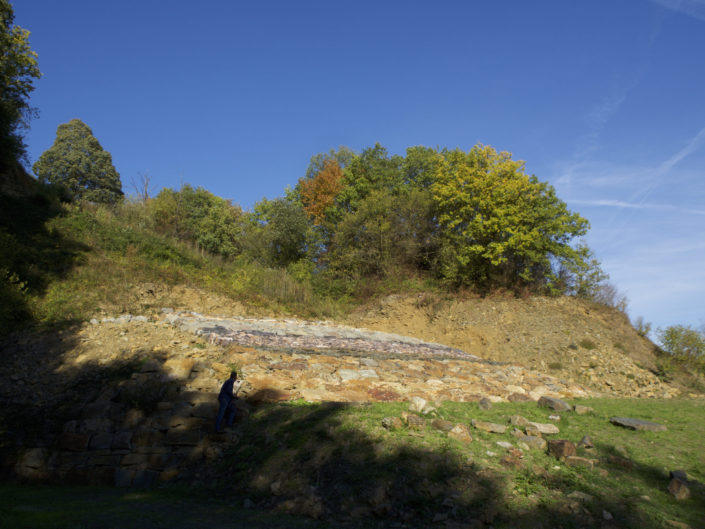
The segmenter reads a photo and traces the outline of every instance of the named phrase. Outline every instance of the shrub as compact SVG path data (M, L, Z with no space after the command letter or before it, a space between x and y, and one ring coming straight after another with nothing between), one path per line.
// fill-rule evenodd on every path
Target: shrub
M589 339L584 339L579 342L580 347L581 347L587 350L591 350L596 349L597 345L592 341Z
M697 364L705 368L705 335L701 332L689 326L679 325L675 325L658 330L657 336L663 350L679 361Z
M639 336L643 337L647 337L651 330L651 323L645 321L643 317L640 316L634 321L633 326Z

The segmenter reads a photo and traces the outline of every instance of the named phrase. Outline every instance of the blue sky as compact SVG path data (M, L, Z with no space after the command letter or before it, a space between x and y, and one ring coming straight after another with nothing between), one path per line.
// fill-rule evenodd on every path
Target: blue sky
M173 1L14 0L16 23L29 30L43 75L31 100L40 112L26 137L32 163L52 144L57 126L76 117L87 123L112 157L128 193L131 180L148 173L155 188L200 185L247 208L263 197L276 198L303 175L312 155L343 144L359 151L379 141L394 154L414 145L469 148L481 141L527 162L527 171L554 185L560 198L592 222L587 239L616 286L628 296L631 318L642 316L656 326L705 323L705 0L672 0L402 1Z

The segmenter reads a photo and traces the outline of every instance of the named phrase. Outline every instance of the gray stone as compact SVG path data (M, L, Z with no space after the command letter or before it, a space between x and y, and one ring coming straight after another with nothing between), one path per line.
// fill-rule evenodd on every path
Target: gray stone
M510 417L510 424L517 426L524 426L530 422L527 419L522 416L518 415L514 415Z
M518 437L518 442L526 444L527 449L545 450L547 446L547 441L539 436L526 436Z
M426 400L417 396L415 396L410 399L410 403L409 410L413 412L421 412L428 404Z
M581 405L575 405L574 408L575 413L579 415L583 415L594 411L594 409L590 407Z
M583 448L590 449L594 447L594 445L591 439L588 435L585 435L578 444L578 448Z
M546 407L554 410L555 411L569 411L573 408L568 403L560 399L552 397L545 396L541 396L538 401L538 406L542 407Z
M490 410L492 407L492 403L489 399L485 397L480 400L478 404L480 409L485 410Z
M471 423L474 428L485 431L491 433L497 433L501 434L506 432L506 426L494 423L483 421L475 420L473 419Z
M576 500L583 502L591 502L594 498L592 495L578 491L574 491L567 495L568 498Z
M446 420L440 419L434 419L431 424L434 428L438 430L447 432L453 429L454 423Z
M545 435L552 435L557 434L561 431L555 425L551 424L538 423L534 422L529 422L526 426L526 430L528 435L534 435L537 433Z
M612 417L609 421L613 424L637 431L666 431L667 429L665 426L645 420L639 419L619 417Z

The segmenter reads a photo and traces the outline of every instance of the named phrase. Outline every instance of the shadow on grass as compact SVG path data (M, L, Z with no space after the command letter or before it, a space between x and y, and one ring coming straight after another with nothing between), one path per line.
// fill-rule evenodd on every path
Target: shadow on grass
M242 439L215 464L187 457L176 463L192 469L176 487L163 491L134 492L137 496L107 489L75 489L7 488L0 506L17 527L112 527L119 525L142 527L165 525L172 527L294 527L299 526L497 528L568 528L613 527L648 529L663 527L665 520L647 516L639 503L591 476L568 468L556 473L526 463L509 461L506 469L472 457L455 441L427 430L386 432L379 428L380 412L374 406L333 403L269 403L281 396L270 387L248 397L252 412L241 425ZM0 379L0 448L6 480L14 479L14 465L22 449L37 446L56 451L61 433L73 422L77 433L85 432L91 420L112 432L120 429L126 410L138 408L148 415L163 403L178 403L188 396L160 365L165 358L149 350L108 362L64 363L68 355L77 355L80 343L76 326L4 343ZM78 467L67 476L46 476L55 482L92 483L110 473L110 468ZM628 472L651 489L665 487L662 470L636 464ZM568 495L576 490L594 496L593 501L579 501ZM703 507L701 495L686 507L693 513ZM600 454L610 455L612 447L599 445ZM37 524L37 512L51 521ZM614 521L605 521L603 511L613 514ZM55 497L56 501L41 500L43 493ZM550 495L533 494L539 490L548 490ZM203 428L212 428L212 416Z

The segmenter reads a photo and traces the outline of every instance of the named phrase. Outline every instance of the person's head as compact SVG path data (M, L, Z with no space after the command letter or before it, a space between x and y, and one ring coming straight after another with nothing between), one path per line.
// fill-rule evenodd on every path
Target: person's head
M233 379L237 379L237 373L236 371L232 371L230 375L230 378Z

